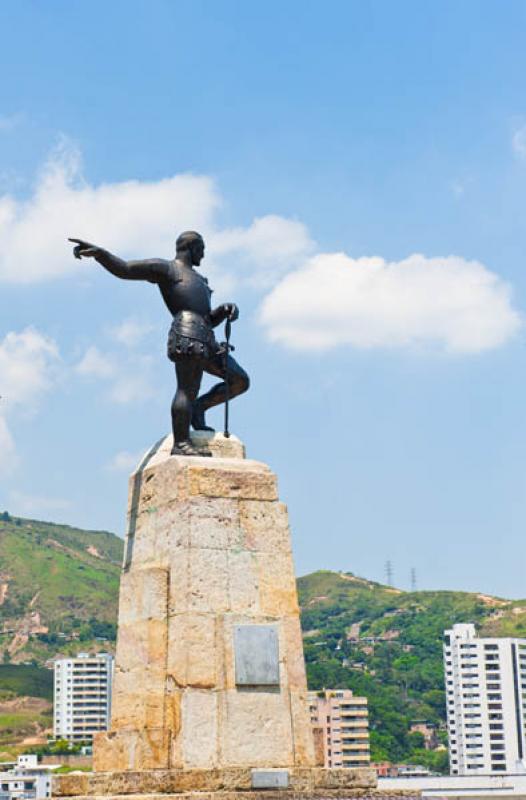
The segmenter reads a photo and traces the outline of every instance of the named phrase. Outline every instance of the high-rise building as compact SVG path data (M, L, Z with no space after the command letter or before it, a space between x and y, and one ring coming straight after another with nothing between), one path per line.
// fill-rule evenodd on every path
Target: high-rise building
M444 659L451 775L489 774L522 771L522 762L525 755L526 675L526 639L504 638L477 638L474 624L457 624L444 633Z
M80 653L77 657L57 659L54 665L54 738L63 738L73 742L91 742L95 733L107 730L110 726L113 667L113 656L106 653L99 653L95 655Z
M319 692L309 692L308 697L311 721L319 763L323 762L324 767L356 767L365 766L370 763L369 734L367 698L354 696L351 690L324 690Z

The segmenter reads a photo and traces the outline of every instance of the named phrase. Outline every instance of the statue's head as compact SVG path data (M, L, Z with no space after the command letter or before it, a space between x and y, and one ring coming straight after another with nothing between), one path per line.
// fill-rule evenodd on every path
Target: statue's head
M176 256L185 253L189 253L190 255L192 265L199 265L204 256L205 246L203 237L198 233L194 231L185 231L176 239Z

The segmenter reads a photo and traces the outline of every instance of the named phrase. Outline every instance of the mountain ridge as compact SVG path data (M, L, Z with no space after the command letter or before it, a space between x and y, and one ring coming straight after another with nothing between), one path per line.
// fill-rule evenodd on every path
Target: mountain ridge
M443 744L445 740L445 705L442 662L442 632L457 622L473 622L482 635L526 637L526 600L509 600L482 593L445 590L408 592L342 571L319 570L297 578L309 689L349 688L369 699L372 756L374 760L417 760L436 769L446 769L446 751L424 751L421 733L411 733L411 724L420 718L436 724ZM57 655L74 654L81 650L106 650L113 653L115 644L119 577L124 541L107 531L88 531L64 525L12 517L5 512L0 515L0 656L6 664L30 663L41 666Z

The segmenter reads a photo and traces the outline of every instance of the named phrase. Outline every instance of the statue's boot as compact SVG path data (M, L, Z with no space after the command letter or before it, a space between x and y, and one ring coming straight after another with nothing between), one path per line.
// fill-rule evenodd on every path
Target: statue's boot
M211 427L206 425L205 418L205 410L198 401L193 405L191 424L194 430L198 431L208 431L213 432L216 430Z
M212 455L210 451L200 450L194 447L190 440L184 440L179 442L175 442L171 451L171 455L189 456L208 457Z

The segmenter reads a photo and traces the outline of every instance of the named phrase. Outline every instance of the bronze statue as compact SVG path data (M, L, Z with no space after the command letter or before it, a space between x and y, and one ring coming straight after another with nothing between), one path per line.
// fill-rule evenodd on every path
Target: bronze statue
M194 269L203 260L205 248L203 237L195 231L186 231L179 236L176 242L175 260L152 259L133 261L125 261L102 248L79 239L69 239L76 244L73 251L76 258L93 257L108 271L120 278L132 280L145 280L158 285L164 301L173 317L168 339L168 358L174 362L177 380L177 390L172 403L171 410L174 445L172 455L204 455L191 444L189 432L190 423L195 430L214 430L205 424L205 412L210 408L226 401L246 391L249 386L249 377L228 351L228 344L223 347L216 341L213 329L225 320L235 321L240 313L234 303L223 304L212 310L211 293L207 279ZM224 378L209 391L198 397L203 371Z

